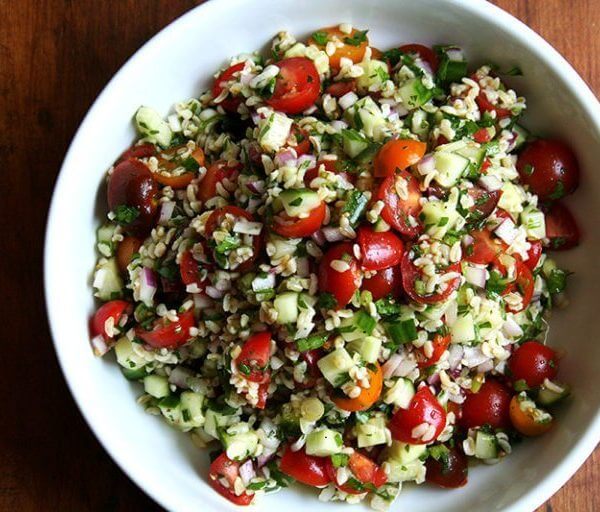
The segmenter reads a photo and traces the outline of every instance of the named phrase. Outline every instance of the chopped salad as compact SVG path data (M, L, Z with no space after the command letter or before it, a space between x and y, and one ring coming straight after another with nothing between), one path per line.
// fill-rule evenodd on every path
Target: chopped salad
M550 309L566 305L565 289L568 272L559 268L546 251L575 247L580 239L576 221L560 199L576 190L579 180L577 158L564 142L532 136L520 123L527 103L503 81L520 70L503 71L492 64L472 69L460 47L408 44L382 52L369 44L368 32L345 24L317 30L304 41L282 31L272 41L270 55L240 54L214 75L211 89L178 104L166 119L149 107L141 106L134 116L139 138L107 172L108 221L98 229L98 260L92 283L100 304L92 320L92 345L98 356L113 351L125 377L144 385L139 404L211 451L208 482L221 495L240 506L296 482L317 488L320 501L368 502L379 511L390 505L405 482L429 483L450 489L466 485L469 466L478 461L493 463L510 454L515 440L544 433L554 426L553 406L569 394L569 387L557 380L561 354L545 344Z

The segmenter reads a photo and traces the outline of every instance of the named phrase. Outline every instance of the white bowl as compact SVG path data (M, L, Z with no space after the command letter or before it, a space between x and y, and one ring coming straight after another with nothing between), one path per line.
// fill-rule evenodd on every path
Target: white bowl
M600 156L600 107L595 97L571 67L550 45L513 17L482 0L352 0L219 0L199 6L164 29L137 52L109 83L90 110L74 138L57 181L49 216L45 252L45 289L50 324L60 363L72 392L89 425L111 456L140 487L166 508L175 511L217 511L237 509L211 490L206 482L208 454L193 448L188 437L169 428L164 422L145 413L135 402L139 387L126 381L110 356L103 360L94 357L88 343L88 319L95 308L89 279L95 261L94 238L105 196L104 172L135 136L130 118L140 104L152 105L165 114L175 101L191 97L210 83L211 75L231 55L263 47L278 30L285 29L303 37L319 27L346 21L370 29L371 44L384 49L406 42L455 43L465 47L470 63L497 62L505 68L519 64L526 76L509 81L528 101L527 125L542 134L558 136L569 142L577 153L583 170L582 186L569 201L585 233L584 245L557 258L575 273L570 286L571 307L552 318L551 343L567 351L561 370L561 378L572 384L574 395L560 410L556 427L547 435L515 447L515 453L496 466L472 468L466 488L448 492L428 486L408 486L393 506L393 510L463 511L532 510L553 494L579 467L600 439L600 380L596 362L600 360L600 350L594 322L598 304L600 236L596 198L600 196L600 173L596 172ZM308 506L325 510L341 510L340 505L320 503L314 492L296 487L262 499L261 510L300 511Z

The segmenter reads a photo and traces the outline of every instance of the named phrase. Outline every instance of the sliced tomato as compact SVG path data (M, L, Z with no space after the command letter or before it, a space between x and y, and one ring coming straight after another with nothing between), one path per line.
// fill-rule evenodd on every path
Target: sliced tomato
M481 112L496 112L496 118L499 119L508 118L512 116L512 112L508 109L502 108L497 106L490 102L484 90L482 89L479 94L476 98L476 102L478 105Z
M338 26L320 28L316 33L325 34L327 37L327 41L331 41L336 40L343 44L335 49L334 54L329 56L329 63L332 69L337 70L340 68L340 62L343 57L349 59L356 64L363 59L366 49L369 43L366 32L353 28L349 35L341 31ZM308 44L315 45L322 49L325 49L326 44L320 44L311 36L308 40Z
M443 336L437 333L432 341L433 349L431 356L427 357L423 348L419 348L416 352L416 357L419 368L427 368L437 363L450 344L451 338L450 334Z
M422 295L418 293L415 286L415 282L422 277L420 272L410 259L410 250L407 249L402 260L401 265L402 281L404 290L409 297L414 301L423 304L434 304L446 300L454 290L458 289L460 282L460 276L455 277L447 282L444 291L428 295ZM457 263L447 268L447 272L460 272L460 264Z
M437 399L427 386L422 386L413 397L407 409L398 409L390 421L389 427L393 438L397 440L411 444L426 444L434 442L444 429L446 424L446 412ZM424 433L418 437L413 436L414 429L422 425L424 422L434 429L429 433Z
M468 194L475 203L469 209L467 220L470 224L478 223L490 216L496 207L501 196L502 192L498 190L489 192L482 188L477 186L468 189Z
M261 383L265 381L268 376L267 368L269 364L271 352L271 341L272 337L270 332L260 332L252 335L245 341L240 353L235 361L238 370L243 377L249 381Z
M252 502L253 496L244 492L238 496L234 491L234 485L236 480L239 476L239 471L240 463L232 460L227 457L226 453L222 453L211 463L209 471L209 483L217 492L227 499L235 504L244 506L248 505ZM228 484L227 487L220 481L223 477Z
M383 385L383 378L380 366L376 361L373 368L367 366L370 387L366 388L362 388L360 395L355 398L350 398L345 395L336 395L332 396L333 402L341 409L352 412L365 410L372 406L380 397Z
M186 285L196 284L200 291L204 291L208 280L206 278L202 279L201 274L201 264L193 257L191 249L186 251L181 254L180 269L180 274L182 282Z
M342 80L344 81L333 82L326 88L325 92L335 98L339 98L350 92L356 92L356 80Z
M277 62L279 69L279 74L277 77L273 94L270 98L266 100L266 103L276 110L290 114L298 114L310 107L316 102L320 92L320 78L317 70L312 60L304 57L290 57Z
M294 148L298 157L307 154L311 151L311 144L309 139L309 135L307 131L300 128L294 123L291 130L291 136L295 142Z
M489 230L483 229L485 230L475 230L470 232L469 235L473 238L473 242L463 251L465 260L477 264L487 265L495 261L501 253L505 252L507 247L501 240L493 238Z
M140 338L147 344L154 348L175 348L184 344L191 338L189 329L195 326L195 319L192 311L188 311L178 314L178 321L172 323L164 317L155 321L153 328L149 331L145 330L142 326L135 327L135 335Z
M178 146L165 151L164 151L159 158L159 172L155 172L154 175L155 180L162 185L169 186L174 189L184 189L193 180L197 173L190 171L177 175L165 174L161 171L169 171L179 167L179 162L175 158L170 160L168 159L162 158L162 155L175 155L183 146ZM205 156L203 150L200 148L196 148L190 156L199 166L204 166L205 162Z
M424 155L427 147L425 143L411 139L393 139L384 144L377 153L374 160L374 173L375 177L385 177L394 175L397 170L404 170L420 161Z
M530 340L522 344L511 356L508 363L513 383L520 381L524 381L529 388L535 388L542 385L546 379L551 380L555 378L558 372L559 361L556 353L553 349L535 340Z
M275 216L271 225L272 230L283 237L294 238L308 237L317 231L322 225L326 216L326 203L322 201L317 207L310 211L306 218L289 217L284 211Z
M568 208L560 202L555 202L545 214L546 235L549 240L549 248L555 250L566 250L577 246L580 241L580 232L574 217Z
M131 147L121 154L121 155L116 162L116 164L131 158L138 159L144 158L148 158L156 154L156 148L154 144L148 143L144 143L142 144L138 144Z
M350 483L339 484L337 481L337 470L331 461L330 457L327 458L327 473L330 479L336 486L340 490L349 494L361 494L366 492L362 485L368 484L378 488L387 483L387 476L384 470L368 457L357 451L355 451L349 458L348 463L348 467L356 479L360 482L361 486L354 486Z
M294 452L288 444L285 449L280 464L280 470L298 481L307 485L315 487L321 487L327 485L331 481L326 468L328 458L307 455L304 448Z
M489 142L492 138L492 134L491 130L485 127L478 129L473 135L473 140L478 143L483 144Z
M512 312L516 313L525 309L530 303L533 297L535 278L528 266L519 260L516 261L516 278L514 282L510 283L502 293L502 295L507 295L508 293L515 292L519 293L522 297L522 306L520 309L516 309L508 305L507 304L507 309Z
M230 167L225 160L219 160L210 165L207 169L206 173L200 182L198 187L198 191L197 195L199 200L205 202L217 195L217 184L222 183L224 179L228 179L233 182L237 177L241 168L241 163Z
M468 476L468 459L462 450L455 446L453 447L447 447L447 452L437 460L430 456L426 461L426 480L441 487L450 489L454 488L458 488L466 485Z
M359 287L361 278L358 263L356 259L353 255L352 243L340 243L331 247L325 254L319 264L318 275L319 291L322 293L330 293L336 298L338 309L343 307L349 302L356 291ZM349 265L349 269L342 272L340 272L331 267L331 262L335 260L341 260L345 262Z
M395 175L389 176L383 180L376 196L378 200L382 200L384 204L381 214L383 220L389 224L401 234L409 238L414 238L422 232L422 226L418 219L421 208L420 200L422 196L419 187L418 181L408 171L398 171ZM398 195L396 184L396 180L405 180L409 198L403 199Z
M543 247L542 243L538 240L534 241L530 241L531 248L528 251L528 259L524 263L532 272L536 268L539 261L541 257L543 251Z
M533 411L523 410L521 407L521 402L519 396L517 395L512 398L509 409L511 422L514 428L523 435L529 437L533 437L541 435L545 433L552 428L553 424L552 419L543 422L537 421L532 413Z
M371 226L363 226L358 229L357 239L361 252L361 263L363 268L367 270L382 270L399 264L402 259L404 252L404 242L391 231L381 232L376 232Z
M105 327L107 320L112 319L113 326L117 327L121 318L126 312L130 305L128 302L121 300L113 300L103 304L96 312L92 320L92 333L94 336L101 335L106 339L113 338L107 334Z
M127 268L134 254L137 253L142 244L142 240L132 236L125 236L118 246L116 255L117 259L117 264L121 273L126 275L127 271Z
M400 267L398 266L394 266L377 272L375 275L369 278L364 278L362 282L361 289L371 292L373 301L378 300L389 295L396 297L400 295L402 288L402 283Z
M234 74L244 69L245 64L241 62L228 68L224 71L216 78L212 88L212 94L214 98L218 97L225 87L226 83L230 81L234 78ZM236 112L243 98L233 96L229 96L219 103L227 112Z
M510 425L509 408L511 397L511 392L506 386L496 379L492 378L488 378L481 387L478 392L474 393L468 394L462 407L462 416L459 423L466 429L489 425L493 428L508 428Z
M421 44L414 43L400 46L399 49L402 52L406 54L418 56L420 59L428 63L431 69L434 74L436 73L439 66L439 60L437 55L431 48Z
M490 159L486 157L483 162L481 166L480 171L483 175L487 174L487 171L491 165L491 161Z

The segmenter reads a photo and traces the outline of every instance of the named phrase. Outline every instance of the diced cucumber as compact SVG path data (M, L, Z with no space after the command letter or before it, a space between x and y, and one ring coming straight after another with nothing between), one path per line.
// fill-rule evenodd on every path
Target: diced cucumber
M344 340L348 342L371 335L376 325L376 320L364 311L363 310L359 310L351 317L344 319L340 324L339 331Z
M383 401L388 404L393 404L401 408L406 409L408 408L412 399L415 394L414 384L407 378L400 377L394 382L393 386L386 391L383 398Z
M158 406L162 414L167 421L169 423L175 426L180 426L182 422L181 407L180 400L179 396L175 395L170 395L163 398L158 402Z
M291 217L298 217L302 214L306 214L313 210L321 204L321 200L316 192L309 189L304 188L300 189L289 189L282 191L278 197L287 215Z
M426 140L428 136L431 127L427 117L427 114L424 110L418 109L412 112L410 120L410 125L413 132L419 136L421 140Z
M224 427L229 425L232 420L236 418L235 416L230 416L224 415L207 408L205 416L204 428L205 432L211 436L216 439L220 439L219 430Z
M546 237L545 216L540 210L531 205L525 207L521 215L521 222L526 230L528 238L540 240Z
M550 406L558 402L566 397L571 393L569 387L563 384L555 385L563 391L558 391L558 389L550 389L543 385L540 388L537 397L537 402L544 406Z
M367 336L363 338L354 340L348 344L348 350L351 352L358 352L363 360L368 363L373 363L377 362L380 352L382 344L381 339L371 336Z
M359 92L367 92L371 86L376 86L381 87L385 81L389 79L388 64L382 61L373 59L367 61L363 61L357 65L362 66L364 73L357 78L356 82Z
M469 159L472 167L475 171L479 171L480 168L484 160L486 155L486 151L485 147L480 146L472 142L470 142L465 144L462 148L456 150L457 154Z
M97 248L100 253L105 257L109 257L113 255L115 248L115 244L112 239L117 227L117 225L113 223L107 223L100 227L97 231Z
M417 330L414 316L405 318L404 315L400 315L400 319L398 321L388 322L384 325L386 332L393 342L397 346L414 341L417 337Z
M195 428L202 426L204 424L205 418L202 408L204 401L204 397L202 394L190 391L185 391L180 394L180 399L182 414L182 418L186 426L186 427Z
M427 234L434 238L441 239L448 233L448 231L454 228L460 216L455 207L451 202L437 201L429 201L423 205L421 215Z
M264 150L268 152L274 152L281 148L286 142L289 136L292 125L292 119L281 113L275 112L269 116L260 120L258 124L258 137L259 143Z
M120 274L116 260L116 258L113 257L99 261L96 267L93 284L95 291L94 295L105 302L121 296L123 285L123 281Z
M465 315L459 315L450 328L452 343L466 344L476 339L473 317L469 312Z
M278 314L277 319L277 323L282 324L295 323L298 317L298 292L285 292L276 296L273 305Z
M122 336L117 342L114 348L118 364L127 370L133 371L142 369L146 366L147 362L146 360L134 352L133 345L131 341L125 336Z
M426 453L427 449L426 444L414 445L394 440L388 450L387 455L388 459L392 459L402 464L406 464L418 459Z
M331 383L334 387L339 385L340 377L344 376L350 369L354 367L354 361L348 352L343 348L338 348L320 359L317 364L321 372L326 380Z
M285 404L283 407L280 420L278 426L281 433L284 437L289 438L296 438L300 436L302 432L300 426L300 418L298 414L293 410L289 404Z
M515 124L513 127L513 132L515 132L517 136L515 142L514 150L520 148L528 140L530 136L530 132L525 128L521 125Z
M477 431L475 441L475 457L483 460L488 459L493 459L497 458L498 454L498 446L496 437L492 434L487 433L482 431Z
M221 433L221 439L225 448L228 457L233 460L244 460L255 453L259 441L257 434L253 431L250 431L233 435L226 432Z
M170 394L170 390L168 381L167 377L159 375L152 374L148 375L144 378L144 388L145 392L156 398L164 398Z
M308 434L306 438L305 450L307 455L310 455L322 457L329 456L340 452L343 446L343 440L341 434L335 430L327 429L321 429L323 430L314 431Z
M152 143L158 143L164 148L169 147L172 137L172 132L168 123L164 120L160 114L153 109L142 105L137 111L135 115L135 121L137 129L141 136L146 140Z
M368 148L370 144L368 140L359 132L353 129L344 129L342 132L342 146L345 153L351 158L355 158Z
M454 153L464 149L467 145L467 140L459 140L438 146L435 149L436 152Z
M367 137L372 138L379 134L380 130L385 124L385 119L377 103L369 96L365 96L352 105L345 113L346 120L357 130L362 131Z
M442 187L449 188L453 186L467 169L470 163L469 159L456 153L437 152L434 152L435 167L438 172L434 178Z
M398 94L402 100L402 104L408 109L411 110L420 107L429 101L433 96L433 90L427 89L420 78L415 78L408 81L398 89Z
M355 429L359 448L361 448L383 444L387 442L385 429L386 429L385 419L380 416L371 418L365 423L357 425Z
M145 366L140 368L135 369L131 369L122 367L121 370L126 379L136 381L143 379L147 374Z
M425 472L424 463L418 459L416 459L408 463L402 463L392 459L387 461L390 470L388 476L388 483L396 483L410 481L421 480L424 476Z
M518 186L510 182L505 182L501 189L502 193L498 203L498 207L504 209L516 217L523 210L522 203L524 202L525 198L523 190Z

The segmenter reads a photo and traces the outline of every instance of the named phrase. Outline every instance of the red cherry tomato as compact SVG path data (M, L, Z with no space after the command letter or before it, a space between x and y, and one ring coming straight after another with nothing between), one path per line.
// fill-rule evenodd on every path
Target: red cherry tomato
M319 291L322 293L330 293L336 298L338 308L344 307L352 298L360 284L360 275L358 263L356 259L353 255L352 243L341 243L331 247L325 254L319 264L318 275ZM335 270L331 267L331 262L335 260L341 260L347 262L350 268L342 272Z
M137 253L143 241L135 237L130 236L126 236L119 244L117 248L117 264L121 273L125 275L127 274L127 268L134 254Z
M384 470L368 457L357 451L356 451L349 457L348 466L355 478L362 484L370 484L377 488L383 486L387 481L387 476ZM355 488L350 483L340 484L337 483L337 471L328 456L326 468L327 472L330 479L336 486L340 490L349 494L361 494L365 492L365 489Z
M258 399L256 405L257 409L263 409L266 407L266 403L268 398L268 391L270 384L270 374L267 374L266 381L259 384L258 391L257 390L258 395Z
M423 304L434 304L447 299L451 294L455 290L460 286L460 275L446 282L446 288L441 292L428 295L422 295L416 291L415 281L421 278L421 273L410 259L410 250L407 250L404 255L401 264L402 281L404 292L414 301ZM458 263L447 268L447 272L460 272L460 264Z
M421 211L420 199L422 195L419 189L418 181L408 171L400 171L395 174L384 179L379 188L377 195L377 199L383 201L384 205L381 215L384 221L388 223L401 234L409 238L415 238L422 230L422 226L418 220L418 216ZM396 179L404 179L407 183L408 195L408 199L401 199L398 194L396 187Z
M472 245L467 246L464 252L464 260L477 264L487 265L495 261L499 255L506 250L506 245L500 240L492 237L490 232L487 230L475 230L468 233L473 239Z
M245 63L241 62L230 67L224 71L216 78L212 88L212 94L214 98L218 97L225 87L226 83L234 78L234 74L244 69ZM241 102L242 98L229 95L229 96L219 103L227 112L237 112L237 109Z
M384 144L377 153L374 159L374 173L375 177L385 177L394 175L397 170L404 170L418 162L424 156L427 147L425 143L411 139L393 139Z
M131 158L137 159L146 158L156 155L156 148L154 144L148 143L144 143L142 144L138 144L131 147L121 154L121 155L116 162L116 164Z
M342 97L349 92L356 92L356 80L345 80L332 83L326 88L325 92L333 97L338 98Z
M320 78L314 63L310 59L302 57L292 57L276 62L280 70L277 77L273 94L266 102L270 106L279 111L290 114L298 114L310 107L316 102L320 92Z
M254 221L252 214L236 206L228 205L214 210L213 212L208 218L205 225L205 237L210 240L214 231L224 219L225 215L229 214L235 217L241 217L250 221ZM259 255L262 243L262 238L258 235L252 237L253 241L253 255L247 260L237 266L234 270L241 273L245 272L251 268L255 260Z
M430 456L425 462L426 468L426 481L447 489L458 488L466 485L468 477L468 460L465 454L456 447L448 447L448 451L444 456L437 460Z
M509 109L498 107L491 102L489 100L484 90L481 90L479 94L476 98L476 102L478 105L481 112L491 112L496 111L496 119L501 119L511 117L512 113Z
M178 314L178 321L172 323L164 317L155 321L153 328L149 332L139 325L135 329L135 334L147 344L155 348L175 348L184 344L190 339L190 328L195 325L195 319L192 311L188 311Z
M427 444L435 441L444 429L446 422L446 412L427 386L422 386L413 397L407 409L398 409L392 418L389 426L393 438L400 441L412 444ZM413 430L424 423L428 423L435 430L430 433L424 433L419 437L413 437Z
M374 301L378 300L391 294L392 296L397 297L401 293L402 287L402 282L400 268L399 266L395 266L379 271L373 276L369 278L364 278L362 282L361 289L371 292Z
M517 309L507 305L507 309L512 312L516 313L526 308L531 302L533 295L535 279L530 269L524 263L517 259L516 266L516 278L514 282L509 284L502 293L502 296L512 292L518 292L522 297L522 308Z
M524 380L528 387L534 388L542 385L545 379L551 380L555 378L558 372L558 358L554 350L535 340L531 340L524 343L512 354L509 360L509 367L511 374L512 382Z
M494 428L510 428L510 420L509 409L512 396L510 390L496 379L491 378L486 380L477 393L468 394L462 408L462 416L459 423L465 428L473 428L482 426L487 424Z
M474 202L474 205L469 208L469 214L468 219L469 223L477 223L491 215L498 203L502 193L500 190L489 192L480 187L475 186L467 190L468 194Z
M197 196L201 201L205 202L217 195L217 184L222 183L224 179L228 179L233 182L237 177L241 168L240 164L230 167L225 160L219 160L210 165L207 169L206 173L199 184Z
M207 279L201 279L201 265L193 256L191 250L188 250L181 254L180 271L181 280L185 285L196 284L201 291L203 291L207 283Z
M397 237L392 231L382 232L375 232L372 227L364 226L359 228L357 237L361 252L361 263L363 268L367 270L382 270L386 268L394 266L401 262L404 251L404 245L401 239Z
M488 169L491 165L491 163L490 159L486 157L483 162L481 166L480 172L485 175L486 174Z
M107 334L105 328L106 322L110 317L113 321L113 325L117 327L122 316L126 311L129 306L128 302L121 300L112 300L102 305L96 312L92 320L92 333L94 336L101 335L106 339L113 338Z
M124 206L135 209L138 213L134 220L125 226L125 229L133 234L142 236L147 234L154 225L158 205L157 198L158 188L151 172L145 164L135 159L130 159L121 162L114 168L108 183L108 205L111 211L115 211L120 207Z
M400 46L399 50L404 53L409 54L416 55L422 60L428 63L431 69L434 74L436 73L439 65L439 60L437 54L430 48L424 45L415 43L413 44L408 44Z
M419 368L427 368L437 363L450 344L451 338L449 334L445 336L438 334L437 333L432 341L433 347L433 351L431 356L427 357L423 348L419 348L416 352L416 357Z
M252 502L253 496L244 492L238 496L234 491L234 484L239 475L239 463L228 458L226 453L222 453L211 463L209 473L209 483L217 492L230 501L237 505L248 505ZM222 477L229 483L227 488L219 481Z
M537 241L530 241L531 246L527 253L528 253L528 259L524 263L532 272L536 268L539 261L541 257L543 249L543 245L540 241L536 240Z
M326 468L328 458L307 455L304 448L295 452L291 450L290 446L286 446L280 464L280 470L296 480L309 486L320 487L327 485L331 481Z
M491 131L484 127L476 131L473 135L473 140L478 143L483 144L490 141L492 139L492 135Z
M291 136L296 140L296 144L294 148L298 157L309 153L311 149L311 145L308 132L298 127L294 124L291 130Z
M180 165L181 157L178 157L178 152L186 146L181 145L169 149L162 152L158 158L159 171L152 174L157 182L165 186L169 186L174 189L181 189L186 188L196 175L192 170L178 175L169 174L169 172L174 170ZM205 155L203 149L198 147L191 153L190 158L194 159L199 166L205 166ZM172 156L171 160L163 156ZM162 172L167 170L167 173Z
M260 332L252 335L245 342L239 355L234 361L241 375L249 381L263 383L268 376L267 368L270 360L271 348L271 332Z
M517 168L522 182L529 186L530 190L537 195L542 201L557 200L573 192L579 184L579 166L576 158L570 147L559 140L539 139L528 144L518 157Z
M558 202L553 204L545 214L546 235L549 240L549 248L555 250L565 250L570 249L578 245L580 241L580 233L576 222L573 216L569 210L564 204Z
M304 218L290 217L283 212L275 216L271 225L272 230L283 237L294 238L308 237L317 231L322 225L325 219L326 213L326 205L322 200L319 205L308 213L308 217Z

